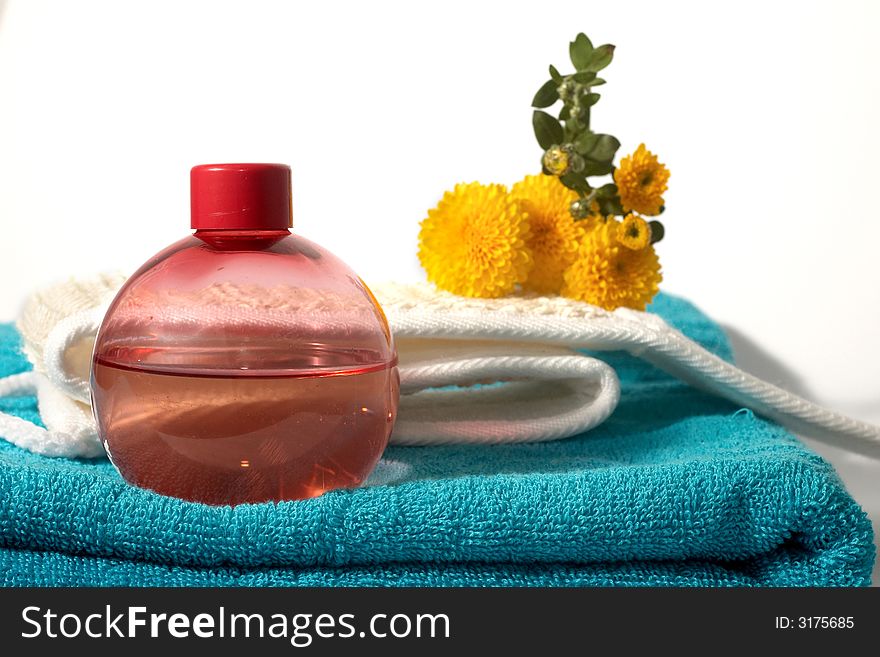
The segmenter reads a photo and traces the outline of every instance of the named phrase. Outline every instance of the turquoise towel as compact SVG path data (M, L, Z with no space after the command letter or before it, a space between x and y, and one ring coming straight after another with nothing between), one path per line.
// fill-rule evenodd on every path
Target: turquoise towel
M622 377L622 404L607 423L586 435L547 444L467 447L391 448L385 456L410 468L404 477L390 484L330 493L310 501L214 508L164 497L126 485L107 462L55 460L26 453L0 440L0 577L5 585L724 585L868 585L874 556L871 525L829 465L779 427L688 387L625 354L606 354ZM651 309L715 352L729 359L730 347L720 328L685 301L662 295ZM0 325L0 376L28 369L13 327ZM0 409L37 420L34 398L0 400Z

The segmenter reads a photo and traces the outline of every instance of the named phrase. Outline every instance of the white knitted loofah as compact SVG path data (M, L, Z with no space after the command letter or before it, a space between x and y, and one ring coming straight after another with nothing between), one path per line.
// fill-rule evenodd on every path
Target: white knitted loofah
M43 347L49 334L60 321L78 312L91 310L101 305L113 297L127 278L122 273L108 273L82 278L72 278L65 282L36 291L27 300L15 326L23 337L24 351L36 371L45 373L43 369ZM85 361L87 366L91 353L91 345L83 345L83 352L88 352Z
M509 297L498 299L466 299L436 290L426 284L406 285L387 283L372 288L388 317L399 351L402 399L392 442L405 444L470 443L550 440L568 437L592 428L608 417L618 402L619 388L616 376L606 364L574 350L626 350L691 383L761 413L802 434L875 456L880 453L880 429L822 408L740 370L697 345L655 315L624 309L611 312L562 297ZM93 423L83 429L82 405L69 400L86 401L90 350L105 304L124 277L110 275L70 282L33 296L18 323L28 356L66 404L44 393L39 397L41 415L49 430L42 439L16 418L0 417L0 433L23 447L46 454L91 456L99 452ZM306 304L318 311L329 299L297 297L288 301L299 308ZM12 386L22 394L40 389L39 376ZM239 294L245 304L250 296L239 290L212 290L213 294ZM271 310L255 308L263 320L271 323ZM494 381L510 382L503 386L471 386ZM450 385L467 386L451 390L435 390Z
M561 346L535 344L501 345L495 348L457 343L454 350L438 342L420 343L409 341L399 348L402 397L392 442L400 444L474 443L553 440L581 433L603 422L615 408L619 398L619 385L614 371L604 363ZM88 379L94 339L108 303L124 280L122 275L107 275L70 281L33 295L17 323L25 344L24 350L35 366L34 376L10 382L8 394L56 393L38 395L41 416L48 430L11 416L0 416L0 435L32 451L58 456L94 456L102 453L89 407ZM265 305L266 291L250 295L246 289L215 286L198 292L201 305L209 295L218 296L218 308L235 299L236 311L229 316L229 321L249 321L261 325L284 324L286 314L295 311L331 330L334 306L348 302L317 291L278 289L272 302ZM175 316L164 318L178 326L192 324L195 329L204 318L183 301L143 298L137 302L148 305L151 313L170 307ZM389 286L406 306L406 289ZM409 304L425 291L414 286ZM471 384L503 382L508 385L478 387Z

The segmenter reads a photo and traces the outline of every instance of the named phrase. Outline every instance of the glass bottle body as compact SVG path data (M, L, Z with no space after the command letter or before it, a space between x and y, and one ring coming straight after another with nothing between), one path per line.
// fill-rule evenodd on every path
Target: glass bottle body
M111 305L96 340L92 374L93 407L107 454L127 482L169 495L213 505L310 498L331 489L357 486L370 474L386 445L396 416L399 390L395 351L385 317L369 290L345 264L314 243L285 231L200 230L152 258L127 282Z

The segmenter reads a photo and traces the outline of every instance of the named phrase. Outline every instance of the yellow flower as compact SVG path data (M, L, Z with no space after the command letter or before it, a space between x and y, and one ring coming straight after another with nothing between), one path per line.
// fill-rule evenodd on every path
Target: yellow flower
M617 238L620 244L630 249L635 250L643 249L651 243L651 227L645 220L637 215L629 213L619 225L617 229Z
M483 185L476 183L458 184L452 192L446 192L437 206L428 212L428 217L421 222L418 257L430 280L440 288L459 295L471 297L498 297L512 292L516 286L525 280L532 266L532 256L526 244L529 237L529 225L527 215L508 194L504 185Z
M542 174L527 176L512 187L511 195L528 215L531 235L526 241L534 260L534 266L523 284L524 288L544 294L558 294L562 285L563 272L573 261L576 255L579 241L584 232L584 226L589 220L576 222L570 212L571 203L578 198L577 193L564 186L556 177Z
M664 164L658 162L658 157L646 149L644 144L640 144L632 155L623 158L614 173L614 180L617 185L622 206L627 211L634 211L651 216L659 214L664 201L662 195L667 189L667 184L670 173Z
M659 261L652 244L636 251L623 247L618 240L618 230L621 224L615 219L611 217L587 234L581 244L576 260L565 272L562 294L567 297L577 299L610 310L623 306L642 311L656 294L662 279Z

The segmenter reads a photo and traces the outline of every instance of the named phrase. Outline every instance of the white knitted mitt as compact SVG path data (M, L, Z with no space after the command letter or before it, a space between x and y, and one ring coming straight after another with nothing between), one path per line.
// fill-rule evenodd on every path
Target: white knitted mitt
M750 375L706 351L654 315L623 309L612 312L560 297L509 297L498 299L468 299L441 292L428 285L381 284L372 288L389 320L399 351L402 397L392 442L399 444L475 443L554 440L582 433L604 421L618 404L619 388L615 374L605 363L573 351L579 349L628 351L689 382L770 417L797 432L870 454L880 454L880 428L831 412ZM88 405L88 370L93 340L107 303L124 280L123 276L109 275L72 281L34 294L17 324L36 372L0 380L0 394L38 394L41 415L48 431L10 416L0 416L0 434L22 447L46 454L62 456L94 456L101 453ZM470 386L493 381L509 382L503 386ZM451 390L436 390L449 385L465 386Z
M589 430L609 417L619 401L619 386L615 372L606 364L561 345L546 345L539 342L486 344L458 341L448 345L439 340L398 339L401 402L391 442L398 444L472 443L542 441L568 437ZM88 379L93 342L107 305L125 279L120 275L111 274L73 280L37 292L28 300L17 324L23 339L25 352L35 371L0 380L0 395L37 394L40 413L46 429L9 415L0 415L0 435L21 447L46 455L96 457L103 453L89 405ZM428 291L427 287L379 286L378 291L387 311L392 312L391 329L399 313L406 317L408 304L422 305ZM506 382L504 386L475 386L495 382ZM307 303L317 301L304 294ZM438 305L436 313L447 312Z

